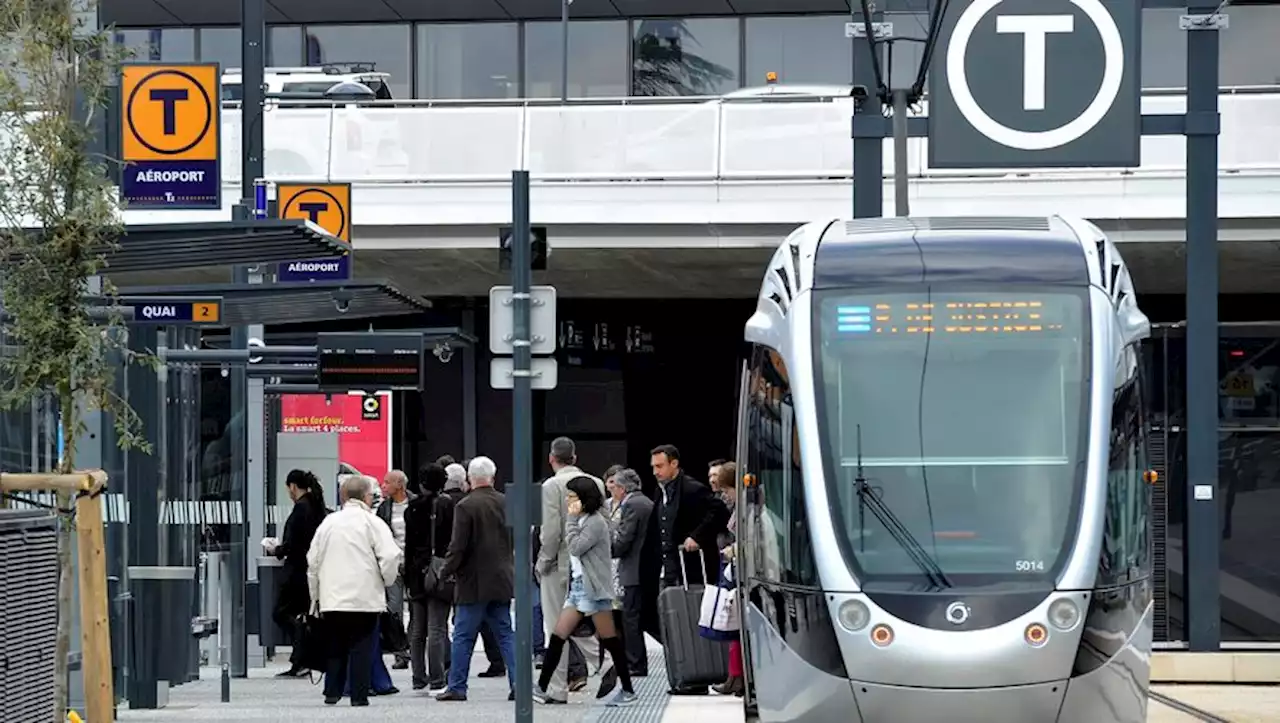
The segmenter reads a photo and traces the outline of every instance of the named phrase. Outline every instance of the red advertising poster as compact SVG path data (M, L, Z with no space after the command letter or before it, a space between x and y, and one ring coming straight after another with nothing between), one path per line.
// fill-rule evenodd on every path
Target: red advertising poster
M373 396L351 395L281 395L282 432L337 432L339 460L366 475L381 481L392 466L391 418L391 395L386 393ZM323 480L327 476L317 469L316 474Z

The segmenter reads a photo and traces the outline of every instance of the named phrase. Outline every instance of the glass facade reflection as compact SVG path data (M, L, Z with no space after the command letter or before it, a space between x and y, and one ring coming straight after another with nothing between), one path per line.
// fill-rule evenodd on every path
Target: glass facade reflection
M634 21L632 59L631 96L705 96L718 95L739 88L739 20L732 18L705 18L701 19L647 19Z
M421 98L463 99L474 98L512 98L520 96L519 26L515 23L477 23L473 24L440 24L418 25L416 36L416 65L415 96Z
M568 97L595 97L716 95L764 83L765 73L775 72L784 84L849 85L853 41L844 37L845 14L776 16L570 20ZM522 97L554 98L561 97L562 29L558 21L309 25L269 26L266 50L270 66L294 66L350 62L375 63L379 71L391 73L391 90L395 98L481 99ZM1270 40L1280 36L1280 6L1228 7L1233 32L1222 34L1220 83L1225 86L1280 86L1280 46ZM239 29L213 28L117 29L116 40L132 49L138 61L218 61L226 67L240 66ZM1186 84L1186 33L1177 26L1182 10L1148 9L1143 11L1142 84L1145 88L1180 88ZM885 48L884 62L892 87L903 87L915 81L929 21L926 12L890 12L885 19L893 24L895 41Z
M1221 633L1224 643L1280 643L1280 559L1273 553L1280 541L1280 419L1274 376L1280 368L1280 326L1267 324L1223 325L1219 335L1219 462L1218 473ZM1151 371L1156 380L1151 401L1156 437L1168 436L1164 507L1167 526L1163 539L1167 564L1168 630L1156 630L1158 638L1177 642L1185 637L1183 554L1185 550L1186 488L1185 389L1186 345L1182 329L1157 329L1151 347Z
M621 97L629 94L629 54L627 44L628 23L624 21L577 21L569 24L569 56L572 61L568 70L568 97ZM561 96L562 58L562 30L560 22L530 22L525 24L525 96L533 98L554 98Z
M763 83L767 72L777 73L778 82L784 84L823 84L846 85L852 82L852 44L844 35L844 26L848 16L827 16L763 17L747 18L745 22L745 59L744 84L749 85Z
M326 63L372 63L377 71L391 74L387 83L395 99L412 97L410 25L371 25L306 26L304 65L314 66Z

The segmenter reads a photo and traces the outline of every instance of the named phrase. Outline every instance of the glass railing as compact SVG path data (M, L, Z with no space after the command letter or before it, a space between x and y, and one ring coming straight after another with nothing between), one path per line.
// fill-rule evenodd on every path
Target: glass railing
M638 98L573 100L393 101L353 105L271 100L264 112L267 175L274 180L321 180L398 183L506 181L512 169L528 169L536 180L730 181L736 180L849 179L852 171L851 99L844 97L792 97L780 98ZM1225 173L1280 170L1280 88L1229 88L1221 96L1220 170ZM910 139L908 174L919 178L1057 174L1076 177L1129 174L1181 175L1185 168L1185 140L1179 136L1142 138L1142 167L1133 169L1010 169L942 170L928 167L927 139ZM242 114L237 103L223 106L223 180L239 182ZM1182 113L1186 98L1179 89L1159 89L1143 94L1143 114ZM893 156L886 144L885 174L893 174ZM918 111L927 115L927 102Z

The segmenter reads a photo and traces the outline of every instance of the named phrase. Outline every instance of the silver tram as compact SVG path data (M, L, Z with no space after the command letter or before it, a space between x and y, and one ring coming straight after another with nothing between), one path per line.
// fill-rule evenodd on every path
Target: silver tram
M763 721L870 723L1138 723L1146 720L1152 605L1151 540L1139 345L1149 334L1149 321L1137 308L1129 273L1112 242L1086 220L1041 218L899 218L811 223L793 232L774 254L744 336L753 347L742 378L737 457L743 480L736 513L747 709Z

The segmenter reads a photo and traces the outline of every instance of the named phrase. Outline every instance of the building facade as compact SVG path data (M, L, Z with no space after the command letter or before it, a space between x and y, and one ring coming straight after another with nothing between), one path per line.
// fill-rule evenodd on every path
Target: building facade
M735 149L789 149L744 160L735 176L721 150L713 173L678 183L659 169L677 166L714 142L728 144L729 118L710 118L698 137L681 129L721 110L660 101L650 124L620 143L631 165L552 155L569 129L603 147L606 136L628 126L631 97L715 96L762 84L768 72L785 84L846 85L852 81L852 41L843 34L851 4L842 0L577 0L570 6L568 88L562 89L560 3L528 0L317 2L269 0L267 58L272 67L362 61L390 74L394 97L422 102L378 111L384 125L356 118L363 110L267 123L267 175L317 176L319 165L291 171L273 163L273 137L322 138L295 157L323 158L328 180L356 182L356 267L359 277L384 277L437 303L430 317L387 320L378 328L456 325L486 339L485 287L504 282L496 263L496 227L506 220L509 192L501 177L520 161L535 168L535 222L551 226L552 267L536 279L560 288L560 386L536 395L535 442L539 450L560 433L579 439L584 464L597 473L615 461L644 467L651 446L678 444L696 475L710 459L731 456L742 326L750 312L764 261L791 227L812 218L840 214L850 193L845 157L833 171L781 171L802 137L846 142L848 110L836 107L816 128L810 118L753 125ZM1280 394L1274 381L1280 358L1275 279L1280 268L1280 155L1280 119L1270 101L1280 85L1280 6L1234 2L1230 29L1221 34L1221 85L1240 103L1224 104L1222 149L1223 283L1220 367L1221 630L1224 647L1280 644L1280 564L1271 552L1280 540ZM1161 571L1157 639L1174 646L1186 636L1182 605L1184 350L1179 322L1184 319L1180 139L1147 139L1142 172L1066 180L1033 172L998 178L948 178L924 168L912 178L919 213L1068 211L1091 217L1121 240L1147 314L1159 324L1147 354L1150 423L1162 473L1155 531L1166 562ZM488 354L480 349L443 363L431 358L428 391L398 400L398 463L410 470L440 454L487 454L510 469L510 396L488 388ZM141 61L240 63L239 3L105 0L102 17ZM1176 106L1186 75L1186 40L1177 9L1143 10L1142 88ZM924 38L927 22L923 0L886 1L896 38ZM231 416L221 376L205 374L206 430L212 439L223 434ZM583 111L485 106L496 101L559 98L599 99L592 126ZM902 39L889 53L893 86L915 76L921 45ZM452 131L427 106L455 100ZM463 164L486 175L460 180L439 169ZM267 335L304 335L317 330L282 323ZM523 147L508 149L492 139L524 133ZM556 125L542 137L529 131L540 117ZM438 133L434 144L420 143L423 127ZM223 145L229 155L238 151L238 136ZM223 178L239 170L232 157Z
M818 0L794 3L699 0L690 2L579 0L570 6L568 96L575 97L714 95L761 84L769 71L788 84L850 84L852 43L843 32L850 15L846 1ZM561 28L557 2L474 0L464 3L377 0L369 3L313 3L268 1L267 64L286 67L336 62L376 63L377 70L390 73L395 98L463 99L555 98L561 95ZM225 67L240 66L239 3L157 3L146 0L104 0L103 21L117 26L117 38L141 60L219 62ZM1230 31L1222 33L1220 83L1225 87L1278 85L1280 77L1280 5L1232 5ZM1143 10L1142 84L1145 89L1183 88L1186 75L1185 33L1178 28L1178 9ZM927 33L928 18L922 0L887 2L896 37L923 39ZM905 40L892 44L892 85L902 85L915 76L923 45ZM804 14L733 14L733 8L758 7L764 12L785 12L794 7L829 10Z

